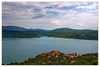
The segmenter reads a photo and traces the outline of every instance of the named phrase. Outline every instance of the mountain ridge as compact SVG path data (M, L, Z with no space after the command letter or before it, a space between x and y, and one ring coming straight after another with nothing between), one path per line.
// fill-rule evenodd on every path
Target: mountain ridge
M16 26L2 26L2 30L15 30L22 31L27 29L22 27Z
M5 37L9 38L8 37L20 38L24 38L23 37L27 38L30 37L28 38L37 37L45 36L52 37L66 38L81 39L96 40L98 40L98 30L87 30L89 29L83 30L85 29L81 30L68 28L58 28L51 30L37 29L28 29L20 27L15 27L14 29L14 26L10 26L10 29L8 26L8 28L3 26L2 31L3 35L2 33L3 39ZM15 34L17 35L14 35Z
M31 28L29 29L22 27L18 26L14 26L8 25L10 26L2 26L2 30L21 30L19 29L26 30L46 30L44 29L39 28L35 29ZM64 29L71 30L93 30L91 29L74 29L66 27L62 28L56 28L51 30L55 30ZM50 31L50 30L49 29L49 31Z

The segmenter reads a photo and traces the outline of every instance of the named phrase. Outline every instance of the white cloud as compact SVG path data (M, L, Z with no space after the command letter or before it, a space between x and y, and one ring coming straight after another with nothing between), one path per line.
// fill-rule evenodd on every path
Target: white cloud
M42 9L44 8L35 4L37 3L32 3L32 4L25 2L3 2L2 5L3 6L2 10L3 14L2 12L3 16L8 16L10 18L39 18L45 16L46 14L45 10Z
M76 3L70 2L61 2L57 3L60 4L56 7L59 8L72 6Z
M58 4L57 8L69 7L73 6L77 6L88 5L88 2L58 2Z
M61 14L66 13L67 10L62 10L54 8L50 9L46 9L46 11L52 13L53 12L57 12L55 13Z
M58 17L59 18L63 18L70 19L76 16L77 12L78 11L72 10L67 10L63 13L60 13Z
M66 23L64 22L62 22L59 20L52 19L51 22L53 24L58 25L62 25Z
M83 26L83 24L81 23L76 24L79 26Z
M81 29L79 28L84 29L97 29L98 27L98 16L93 14L94 13L87 13L85 12L79 13L71 11L70 10L67 14L63 14L59 15L58 19L57 20L59 19L60 21L61 19L65 22L67 22L62 26L64 27L68 27L71 28L69 27L74 28ZM94 26L96 27L93 27Z
M95 8L99 5L98 4L94 2L95 3L93 3L89 5L84 5L76 7L76 8L87 9L97 9Z
M94 12L97 16L97 10L86 10L87 9L95 9L97 5L98 4L94 2L94 3L90 5L86 5L89 3L87 2L83 3L85 2L4 2L2 3L3 7L2 9L3 15L4 16L8 16L12 18L15 18L13 17L18 18L39 18L45 16L46 14L47 16L46 11L48 12L52 12L50 13L54 12L59 14L58 15L64 14L63 15L68 17L68 16L73 14L73 16L75 11L78 12L75 10L69 10L65 9L67 10L58 9L58 7L63 8L61 7L66 7L73 6L77 5L76 9L77 7L79 9L80 8L84 9L88 12ZM43 7L47 7L45 6L53 6L53 8L51 9L47 8L47 9ZM54 6L57 5L56 7Z
M11 20L7 21L9 20L5 20L1 23L5 26L10 25L15 26L19 26L27 28L36 28L47 29L52 29L56 26L51 24L51 19L46 19L40 18L38 19L30 19L16 20ZM52 27L53 28L51 28L51 27Z
M95 15L91 13L87 13L83 12L84 13L80 13L75 16L77 19L77 21L79 21L86 24L91 23L89 24L96 23L98 22L98 16L95 16Z
M87 27L91 29L91 28L96 29L98 26L98 7L97 9L98 4L95 2L91 2L89 5L89 2L6 2L8 3L4 2L2 4L2 11L3 21L3 25L7 25L11 24L14 25L14 24L16 25L30 27L39 27L44 28L45 26L45 29L49 27L50 28L64 27L77 28L83 28L81 29L87 28ZM22 21L17 21L19 20L24 20ZM95 26L94 28L92 27ZM5 20L6 18L6 22ZM33 18L35 19L32 19ZM9 21L10 20L12 21Z

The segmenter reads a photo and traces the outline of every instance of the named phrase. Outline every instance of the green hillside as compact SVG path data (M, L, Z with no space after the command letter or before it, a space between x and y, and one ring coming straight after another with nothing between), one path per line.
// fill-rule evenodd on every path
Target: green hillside
M47 36L54 37L59 37L64 38L68 38L81 39L85 39L94 40L98 40L98 31L96 30L78 30L66 28L58 28L60 29L56 29L51 31L52 33Z
M28 38L37 37L41 37L33 33L31 34L32 33L28 33L21 31L16 31L6 30L2 30L2 37L5 38Z
M19 63L20 62L13 62L7 65L98 65L98 53L94 53L84 54L80 56L76 54L78 53L66 54L56 50L54 50L49 52L48 52L37 55L35 58L29 58L29 59Z
M89 29L83 30L74 29L66 28L58 28L53 30L49 30L37 29L27 29L20 27L16 27L12 26L8 27L10 26L6 27L8 26L4 27L3 28L2 33L2 37L5 38L11 38L9 37L18 38L30 38L43 36L54 37L65 38L80 39L94 40L98 40L98 30L87 30Z

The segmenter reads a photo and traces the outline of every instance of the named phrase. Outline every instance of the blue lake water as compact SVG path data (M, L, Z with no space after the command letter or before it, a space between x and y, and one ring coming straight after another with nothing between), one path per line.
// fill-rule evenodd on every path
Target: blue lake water
M97 53L98 51L98 41L96 40L88 40L72 39L57 38L49 37L42 37L40 38L3 38L2 41L2 62L5 63L17 62L21 62L28 59L28 58L32 58L39 54L43 53L44 52L48 52L52 50L58 50L64 53L74 53L72 52L80 54L91 53Z

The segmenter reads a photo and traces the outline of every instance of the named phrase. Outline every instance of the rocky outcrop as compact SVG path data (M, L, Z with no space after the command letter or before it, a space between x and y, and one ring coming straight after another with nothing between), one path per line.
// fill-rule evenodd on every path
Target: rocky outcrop
M69 56L71 58L77 57L78 56L77 53L74 53L70 54L64 54L64 56Z
M57 58L60 54L61 52L57 50L53 50L49 52L47 52L42 54L43 58L45 56L55 56ZM73 58L78 56L77 53L68 54L64 54L63 52L63 56L67 56L68 57Z
M34 58L29 58L29 59L24 61L20 63L16 62L8 64L9 65L97 65L98 63L98 53L85 54L81 56L78 56L77 53L67 54L61 52L57 50L51 50L53 51L43 53L38 55Z
M53 50L49 52L47 52L42 54L42 56L50 55L51 56L58 56L61 52L57 50Z

